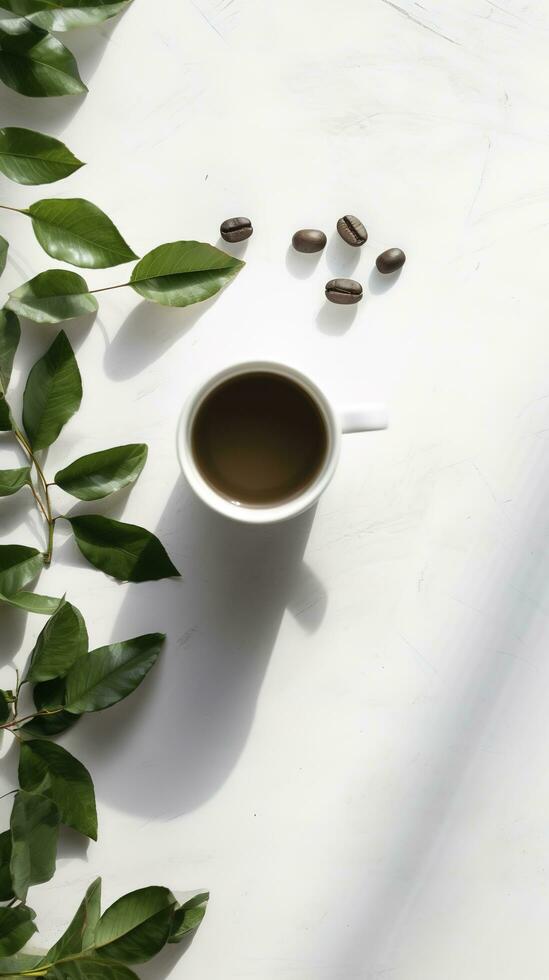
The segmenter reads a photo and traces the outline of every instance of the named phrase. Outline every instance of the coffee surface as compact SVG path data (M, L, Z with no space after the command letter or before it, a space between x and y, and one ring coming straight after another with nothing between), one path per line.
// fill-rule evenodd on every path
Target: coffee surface
M313 400L303 388L285 377L269 372L254 372L237 376L222 383L207 395L197 411L192 428L192 448L196 464L203 477L216 491L232 501L250 506L266 506L280 503L293 498L311 484L320 471L326 456L328 441L324 418Z

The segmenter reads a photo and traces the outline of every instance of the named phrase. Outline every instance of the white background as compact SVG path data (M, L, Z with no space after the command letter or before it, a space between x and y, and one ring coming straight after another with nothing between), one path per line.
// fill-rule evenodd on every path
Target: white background
M76 835L64 835L55 880L31 891L45 943L62 930L91 878L103 873L105 903L144 883L212 892L208 915L185 955L171 949L138 973L147 978L198 980L487 980L546 980L549 973L549 556L549 426L547 244L549 233L549 10L544 0L339 0L137 0L124 16L102 27L66 36L90 89L88 97L32 101L2 90L2 122L60 135L87 166L62 184L27 189L2 180L2 200L20 207L43 197L84 196L106 210L139 255L161 242L191 237L216 243L221 219L249 214L256 230L247 246L234 248L248 263L238 279L216 301L185 311L159 309L126 290L102 294L97 320L68 324L85 383L83 406L48 455L48 473L83 453L130 441L149 442L149 464L131 494L75 511L97 510L156 529L182 572L182 580L124 587L85 566L60 526L54 566L40 578L39 591L70 597L87 618L93 646L160 628L170 636L161 661L131 700L81 723L62 741L94 774L100 818L100 841L85 848ZM341 465L317 512L289 526L257 531L226 524L194 504L180 479L174 447L176 420L185 395L201 376L239 358L284 358L314 376L337 401L385 398L391 409L390 431L345 437ZM5 291L51 265L22 216L5 214L0 231L12 242ZM24 663L44 619L1 610L3 685L12 683L11 658ZM36 544L44 539L22 494L1 504L2 540ZM366 296L358 309L326 306L322 292L326 279L347 273L363 281ZM13 387L21 394L27 368L55 337L56 328L26 324ZM344 212L358 213L371 232L367 247L350 251L334 237L335 221ZM330 242L318 260L287 251L292 232L303 225L326 229ZM382 281L372 271L377 252L397 244L409 255L399 279ZM91 288L126 281L128 268L85 273ZM13 785L14 752L7 752L6 785ZM59 492L55 504L62 513L74 505Z

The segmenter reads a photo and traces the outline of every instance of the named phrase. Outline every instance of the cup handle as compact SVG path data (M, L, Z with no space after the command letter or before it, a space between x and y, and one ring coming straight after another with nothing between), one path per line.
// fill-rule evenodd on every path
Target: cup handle
M340 409L339 415L342 433L350 433L379 430L388 428L388 415L387 406L383 403L371 403Z

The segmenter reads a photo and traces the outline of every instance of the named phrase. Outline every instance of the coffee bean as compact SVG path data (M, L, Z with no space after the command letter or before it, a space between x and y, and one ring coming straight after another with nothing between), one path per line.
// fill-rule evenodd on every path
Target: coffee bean
M376 260L376 265L379 272L383 274L389 274L397 271L403 266L406 260L405 253L399 248L394 247L385 251L378 256Z
M304 253L313 253L321 251L326 245L327 241L326 235L322 231L314 229L300 229L294 234L292 240L293 247L298 251Z
M345 215L338 220L337 225L337 230L339 234L346 243L352 246L357 247L362 245L368 240L368 234L366 229L362 222L355 216L351 215Z
M336 278L326 283L325 290L326 298L333 303L346 305L358 303L362 299L363 293L362 285L357 281L345 278Z
M252 235L253 231L252 225L250 219L245 217L235 217L224 220L220 227L220 232L221 236L225 241L233 243L242 241L247 239Z

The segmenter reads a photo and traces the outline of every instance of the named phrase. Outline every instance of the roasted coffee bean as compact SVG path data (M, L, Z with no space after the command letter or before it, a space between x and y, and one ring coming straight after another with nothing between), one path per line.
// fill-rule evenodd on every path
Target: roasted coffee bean
M406 260L405 254L400 248L394 247L385 251L378 256L376 260L376 265L379 272L383 274L389 274L397 271L403 266Z
M345 215L338 220L337 225L337 230L339 234L347 244L356 247L363 245L368 240L368 234L364 225L356 216L350 215Z
M336 278L326 283L325 290L326 298L333 303L346 305L358 303L362 299L363 293L362 285L357 281L345 278Z
M220 233L222 238L226 241L232 243L239 242L247 239L252 235L253 231L252 225L250 219L245 217L235 217L224 220L220 227Z
M326 246L327 240L325 233L319 230L313 229L302 229L295 232L292 239L292 243L295 250L304 253L313 253L321 251Z

